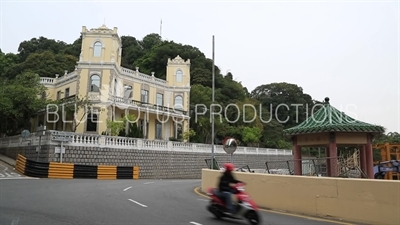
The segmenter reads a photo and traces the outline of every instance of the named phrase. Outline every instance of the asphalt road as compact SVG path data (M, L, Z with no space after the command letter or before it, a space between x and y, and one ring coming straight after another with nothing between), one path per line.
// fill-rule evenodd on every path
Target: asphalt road
M9 179L32 179L32 178L22 175L17 171L9 165L1 161L0 162L0 180Z
M246 225L248 221L240 220L217 220L206 209L207 199L195 193L194 189L201 184L200 180L110 180L76 179L71 180L55 179L27 179L21 178L0 180L0 225L89 225L126 225L130 224L151 225L191 225L229 225ZM337 223L298 217L262 211L261 213L263 224L270 225L325 225Z

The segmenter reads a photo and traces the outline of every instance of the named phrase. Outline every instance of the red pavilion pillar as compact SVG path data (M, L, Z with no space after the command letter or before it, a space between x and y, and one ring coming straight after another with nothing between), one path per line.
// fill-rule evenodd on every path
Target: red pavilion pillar
M294 160L294 175L298 175L301 176L302 174L302 163L301 148L302 147L297 144L297 138L295 135L293 138L293 142Z
M326 147L326 149L325 153L327 158L326 161L326 174L329 178L331 175L331 165L330 167L331 163L330 156L329 143Z
M328 164L329 170L328 176L331 177L338 177L339 173L338 168L339 170L338 165L337 149L336 142L335 133L331 133L330 136L329 141L329 145L328 149L329 153L328 159L329 163Z
M361 170L367 174L368 174L367 171L366 154L366 149L365 145L361 145L363 146L360 146L360 162ZM365 178L367 178L366 176Z
M365 148L366 152L366 171L369 179L374 179L373 161L373 155L371 139L372 141L372 135L368 133L367 136L367 143Z

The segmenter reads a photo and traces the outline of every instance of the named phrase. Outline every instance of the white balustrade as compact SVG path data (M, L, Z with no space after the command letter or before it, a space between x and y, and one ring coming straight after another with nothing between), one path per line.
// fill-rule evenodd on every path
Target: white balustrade
M161 85L166 85L166 80L161 79L157 78L155 78L155 82L158 83L163 84Z
M56 78L42 77L40 79L40 83L43 84L54 84L54 79Z
M75 133L71 142L64 142L64 145L69 146L98 147L99 149L106 148L114 148L131 149L148 150L171 151L184 152L211 153L211 144L180 142L161 140L152 140L133 138L113 136L107 136L92 134L81 134ZM249 147L238 146L238 147L234 154L268 155L292 155L292 150ZM39 141L39 137L32 133L30 138L28 140L24 140L20 135L9 137L0 138L0 147L8 147L27 146L30 139L33 145L38 145ZM47 144L56 145L60 143L51 141L50 132L48 130L46 136L42 136L41 144L43 145ZM226 154L222 145L214 145L214 153L222 153Z

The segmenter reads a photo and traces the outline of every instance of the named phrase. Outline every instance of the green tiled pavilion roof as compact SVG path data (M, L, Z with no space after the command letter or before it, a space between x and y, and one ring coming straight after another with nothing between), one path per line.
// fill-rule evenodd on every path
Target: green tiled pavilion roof
M282 132L286 135L293 135L314 133L331 132L356 132L375 133L379 133L384 132L384 128L381 126L369 124L352 118L343 112L341 112L329 104L329 98L325 98L324 105L316 112L300 124L294 127L286 129Z

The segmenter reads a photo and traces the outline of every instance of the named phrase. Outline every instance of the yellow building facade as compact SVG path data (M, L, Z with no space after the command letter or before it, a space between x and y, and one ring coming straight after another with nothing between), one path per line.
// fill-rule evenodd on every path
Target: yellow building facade
M46 95L41 96L57 100L72 100L76 98L85 99L89 102L88 107L80 107L74 115L66 115L49 108L35 119L33 130L40 125L46 125L47 130L74 131L78 133L87 133L100 134L111 131L107 126L107 120L120 120L130 114L135 115L136 120L132 122L137 124L145 139L154 139L167 140L171 138L179 138L182 133L189 130L190 68L190 60L183 60L179 55L172 59L168 59L166 71L166 80L156 78L153 73L149 75L141 73L138 68L132 70L121 67L121 60L122 44L116 28L110 29L104 25L99 28L91 29L82 26L82 47L80 56L74 72L65 71L64 75L53 78L42 77L40 82L47 87Z

